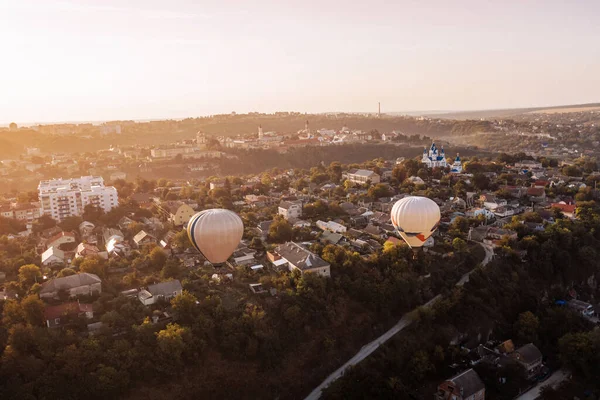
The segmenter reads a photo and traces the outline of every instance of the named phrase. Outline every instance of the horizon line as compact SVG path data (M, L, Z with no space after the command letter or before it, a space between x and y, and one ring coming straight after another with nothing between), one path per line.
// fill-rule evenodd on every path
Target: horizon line
M69 124L88 124L99 125L109 122L132 121L137 123L142 122L151 122L173 120L179 121L190 118L201 118L218 115L227 115L235 112L238 115L247 115L251 113L255 113L267 115L273 115L277 113L296 113L308 115L339 114L370 114L377 115L378 111L330 111L314 112L282 111L267 112L251 111L243 113L238 113L234 111L227 113L216 113L193 116L177 117L130 118L126 119L83 120L39 121L22 122L14 121L7 122L3 121L0 122L0 127L7 127L13 122L20 126L52 125ZM427 114L440 114L438 115L457 113L482 112L501 111L536 109L589 106L600 105L600 102L595 102L568 104L552 105L544 105L520 107L507 107L476 109L470 109L446 110L442 109L424 110L409 110L381 112L382 115L390 115L423 116Z

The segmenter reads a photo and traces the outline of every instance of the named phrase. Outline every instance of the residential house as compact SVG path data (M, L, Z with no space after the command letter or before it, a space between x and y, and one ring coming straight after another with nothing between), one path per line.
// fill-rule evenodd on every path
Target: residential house
M167 220L172 223L176 226L181 226L186 224L196 212L191 206L185 203L178 201L164 201L158 205L158 210L161 215Z
M542 163L531 160L522 160L520 161L515 163L514 166L515 168L520 169L529 170L542 168Z
M451 199L450 206L451 209L460 210L465 210L467 206L467 204L465 200L459 197L455 197Z
M340 203L340 206L348 215L352 216L356 216L360 214L360 212L356 206L352 203L346 202L342 202L344 203Z
M248 205L254 208L259 208L263 207L269 203L269 198L265 197L267 196L250 194L244 197L244 199Z
M344 225L338 223L333 221L324 222L324 221L319 220L316 222L316 226L321 229L325 231L328 231L336 233L345 233L347 229Z
M321 235L319 240L323 243L329 244L328 243L336 245L341 241L343 237L341 234L328 231L324 231Z
M241 255L238 257L234 257L233 261L236 265L243 266L254 264L256 263L256 258L255 260L254 254L243 254L245 255Z
M90 244L81 242L77 247L75 254L75 258L88 257L92 257L97 256L105 259L108 258L108 253L100 251L97 246Z
M44 319L48 328L52 328L59 327L70 321L82 316L88 319L93 318L93 311L92 304L86 304L78 302L70 302L65 304L50 306L46 306L44 310Z
M415 185L424 185L425 183L425 181L421 178L417 176L412 176L408 178L406 180Z
M391 219L390 220L390 215L389 211L388 213L376 211L377 212L373 212L373 214L368 217L370 222L376 225L382 225L390 223Z
M469 369L443 382L438 386L438 390L434 397L437 400L485 400L485 385L477 373L473 369Z
M272 253L270 251L267 255L270 261L275 264L276 261L284 260L290 272L297 269L301 274L308 273L315 273L326 277L330 277L330 264L325 261L316 255L295 242L287 242L287 243L277 246Z
M534 377L539 373L542 366L542 360L543 356L539 349L533 344L529 343L519 348L513 352L510 356L518 362L524 367L526 371L526 376L528 380Z
M6 205L8 206L4 206L0 207L0 215L1 217L13 219L14 217L14 212L10 205Z
M133 242L136 247L139 248L144 246L145 245L157 242L156 238L152 235L148 233L143 230L142 230L136 234L133 238Z
M392 179L392 175L393 170L389 168L382 168L380 172L381 172L381 180L383 181L387 181Z
M119 221L117 225L121 230L126 230L130 228L135 222L135 221L130 218L126 216L123 216Z
M311 224L309 221L301 220L298 220L294 221L290 221L291 224L293 222L292 226L294 227L292 228L307 228L311 226Z
M14 218L21 221L26 221L30 223L34 220L40 217L40 207L32 204L19 204L13 208Z
M41 261L42 265L47 266L53 266L60 265L64 264L65 260L65 255L63 251L56 247L51 247L42 253L41 257Z
M474 218L483 215L486 219L490 219L494 217L494 213L487 209L476 207L478 208L473 208L467 211L466 211L465 215L470 218Z
M213 190L219 188L224 188L225 186L225 181L223 180L218 180L220 181L216 181L210 182L209 187L210 190Z
M515 214L515 210L513 207L509 206L501 206L494 209L493 214L497 217L502 218L514 215Z
M369 224L361 231L367 234L376 238L382 238L383 233L381 228L372 224Z
M541 202L545 201L546 197L545 188L543 187L531 187L527 189L527 194L533 202Z
M148 286L146 290L141 290L138 294L138 298L142 304L146 305L151 305L156 303L162 300L167 301L174 297L181 294L183 290L182 286L179 280L172 280Z
M492 211L501 206L506 206L508 202L504 199L499 198L493 194L487 193L480 195L480 200L483 204L484 207Z
M278 208L278 214L284 217L284 219L289 220L292 218L300 218L302 215L302 203L300 202L282 201Z
M501 190L503 190L510 194L512 198L520 198L524 197L527 193L528 188L526 187L514 186L507 185L503 185L498 188Z
M151 207L154 203L153 202L153 197L151 194L145 193L135 193L130 196L130 199L136 202L140 207L145 208Z
M88 221L84 221L79 225L78 230L82 238L84 238L92 235L95 228L94 224Z
M572 204L567 204L563 201L562 201L558 203L551 203L551 208L556 208L560 210L565 217L573 219L576 217L576 205Z
M57 248L61 248L62 245L71 244L76 242L75 235L71 232L61 232L46 240L45 244L46 248L54 247Z
M58 294L60 290L66 291L71 298L80 295L85 295L100 294L102 290L101 287L101 280L97 275L88 273L81 273L59 278L55 278L43 283L39 294L41 298L58 298Z
M370 170L359 169L357 170L352 170L348 171L346 175L348 180L351 182L359 184L365 184L369 182L373 184L380 183L381 178L380 175Z
M167 249L171 249L173 244L173 242L177 234L178 233L174 231L170 231L165 234L165 235L162 240L159 241L159 244L162 248Z

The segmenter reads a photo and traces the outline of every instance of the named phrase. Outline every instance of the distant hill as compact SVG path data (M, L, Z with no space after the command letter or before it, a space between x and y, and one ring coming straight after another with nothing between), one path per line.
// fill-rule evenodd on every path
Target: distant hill
M587 104L563 105L558 106L544 107L519 108L507 109L483 110L461 111L455 111L445 112L441 111L425 112L423 114L411 113L411 115L420 115L432 118L453 119L461 120L472 119L487 119L508 118L525 114L542 113L563 113L589 111L595 111L600 110L600 103L589 103Z

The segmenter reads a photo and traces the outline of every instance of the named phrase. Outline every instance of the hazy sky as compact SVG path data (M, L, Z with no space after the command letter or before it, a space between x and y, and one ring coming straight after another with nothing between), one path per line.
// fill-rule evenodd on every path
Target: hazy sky
M195 116L227 112L292 110L306 112L337 111L375 111L380 100L384 111L480 109L593 102L600 101L600 0L390 0L386 1L272 0L94 0L0 0L0 122L131 119Z

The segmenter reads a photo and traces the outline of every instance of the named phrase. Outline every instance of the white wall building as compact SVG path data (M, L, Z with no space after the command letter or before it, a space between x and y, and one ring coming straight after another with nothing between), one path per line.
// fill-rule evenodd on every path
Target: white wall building
M41 205L41 214L45 214L50 216L57 221L62 221L65 217L82 215L85 206L91 204L96 206L107 212L118 205L118 196L116 188L112 187L105 187L104 182L102 177L94 176L86 176L76 179L57 179L40 181L38 188L39 198Z
M302 215L302 203L298 202L294 202L282 201L278 208L278 214L284 217L284 219L288 220L291 218L300 218Z
M458 173L458 174L462 173L462 163L459 154L457 154L457 155L454 162L451 167L451 173Z
M436 146L433 142L428 152L426 147L423 151L422 163L426 164L428 168L439 167L445 168L448 165L445 156L445 152L442 145L440 151Z
M369 182L373 184L377 184L380 183L380 175L370 170L359 169L357 170L352 170L348 171L347 175L347 179L354 183L365 184Z

